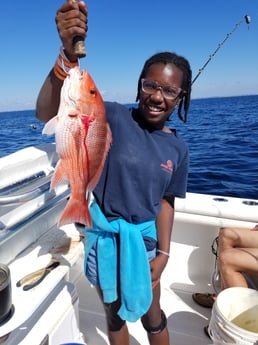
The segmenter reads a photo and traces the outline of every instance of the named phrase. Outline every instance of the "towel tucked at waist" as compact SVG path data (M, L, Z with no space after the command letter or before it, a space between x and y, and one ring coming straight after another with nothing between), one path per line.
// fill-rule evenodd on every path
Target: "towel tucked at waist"
M114 301L118 298L117 293L117 246L115 234L119 234L120 244L120 265L119 269L121 298L121 307L117 313L123 320L127 320L133 322L137 320L148 311L152 301L152 293L150 268L144 243L143 236L151 237L156 240L156 230L155 221L153 220L138 224L131 224L122 219L119 219L109 222L104 215L95 201L90 205L90 211L93 225L92 229L86 228L85 249L85 265L86 265L89 252L97 240L98 267L100 287L103 292L104 303L110 303Z

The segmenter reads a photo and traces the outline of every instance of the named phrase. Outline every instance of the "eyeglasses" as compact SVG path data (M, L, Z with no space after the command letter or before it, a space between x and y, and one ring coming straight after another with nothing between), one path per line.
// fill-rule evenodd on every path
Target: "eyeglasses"
M172 86L166 85L168 86L163 86L159 85L156 81L145 79L141 79L141 83L142 91L148 94L153 94L159 90L162 92L163 97L167 99L174 100L178 97L183 90L180 88Z

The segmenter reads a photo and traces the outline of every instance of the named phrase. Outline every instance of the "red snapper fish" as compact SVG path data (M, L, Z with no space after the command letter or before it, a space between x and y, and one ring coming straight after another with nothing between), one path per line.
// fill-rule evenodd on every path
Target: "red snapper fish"
M59 220L58 226L76 222L92 227L92 223L88 207L87 198L87 192L91 192L98 183L112 139L111 131L106 119L105 107L102 97L89 73L84 69L81 74L79 67L73 67L64 82L61 92L60 104L58 114L46 123L42 133L49 135L55 134L56 146L56 150L59 156L59 160L56 166L51 182L50 189L55 188L59 183L69 182L71 191L71 195Z

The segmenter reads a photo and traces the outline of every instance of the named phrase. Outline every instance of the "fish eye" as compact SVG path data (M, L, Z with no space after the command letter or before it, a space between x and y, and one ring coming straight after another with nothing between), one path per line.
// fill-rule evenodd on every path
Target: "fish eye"
M91 89L90 92L90 94L95 95L96 94L96 90L95 89Z

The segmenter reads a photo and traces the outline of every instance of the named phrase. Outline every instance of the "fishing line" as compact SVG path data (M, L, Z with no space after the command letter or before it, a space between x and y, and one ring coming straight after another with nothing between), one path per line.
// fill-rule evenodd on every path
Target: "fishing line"
M200 75L206 67L208 64L219 50L227 40L241 24L245 21L248 26L248 30L249 29L249 25L251 21L251 19L249 15L246 15L244 18L244 19L237 23L235 25L231 32L227 33L226 37L224 39L221 43L219 43L217 48L215 50L209 57L208 59L202 67L203 68L200 68L198 73L195 77L192 82L192 85Z

